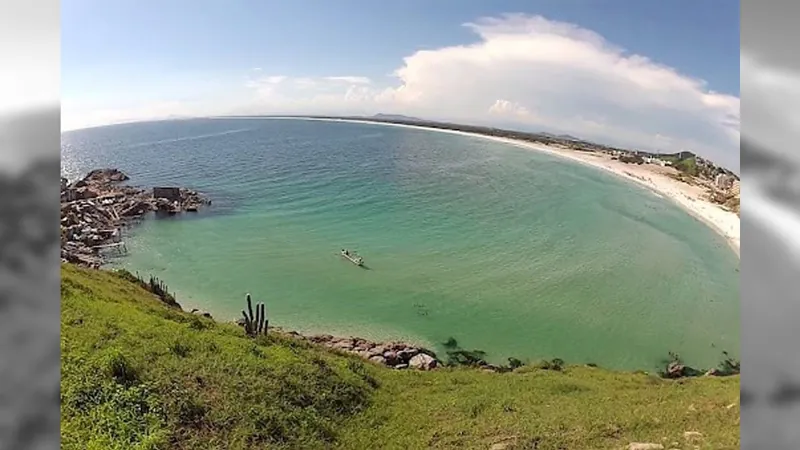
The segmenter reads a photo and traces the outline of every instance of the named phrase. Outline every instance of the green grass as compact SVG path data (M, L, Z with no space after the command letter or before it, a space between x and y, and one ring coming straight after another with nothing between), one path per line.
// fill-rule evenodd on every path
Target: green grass
M139 286L112 273L65 265L62 269L62 337L61 428L63 449L256 449L263 448L420 449L486 449L498 442L510 443L509 449L559 449L626 448L629 442L679 443L675 448L739 448L738 419L739 377L665 380L651 375L608 371L604 369L569 365L560 371L530 365L502 375L469 369L445 369L428 372L395 371L281 336L247 338L239 327L192 315L166 305ZM684 431L699 431L703 437L690 443L683 438Z

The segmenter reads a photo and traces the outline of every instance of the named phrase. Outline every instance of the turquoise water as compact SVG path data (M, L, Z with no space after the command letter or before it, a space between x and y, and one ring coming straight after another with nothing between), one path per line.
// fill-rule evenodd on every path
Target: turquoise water
M665 199L612 175L547 155L477 138L381 125L262 119L175 121L122 125L65 133L62 142L62 166L69 175L78 176L95 167L117 166L130 175L135 185L176 184L206 191L215 202L209 210L196 215L146 221L127 238L131 254L116 264L164 278L184 307L210 310L218 320L238 318L247 292L265 303L273 324L301 331L409 340L437 348L451 336L464 347L485 350L492 361L559 357L570 362L592 362L615 368L651 368L672 350L694 365L715 366L723 349L738 355L739 313L738 258L718 235ZM336 256L342 247L357 249L364 257L369 269L360 269Z

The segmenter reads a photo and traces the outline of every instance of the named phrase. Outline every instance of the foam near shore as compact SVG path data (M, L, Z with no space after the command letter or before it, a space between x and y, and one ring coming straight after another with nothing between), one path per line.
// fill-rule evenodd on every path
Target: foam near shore
M283 120L305 120L370 124L416 129L487 139L535 151L543 152L588 165L613 174L650 189L671 200L725 238L736 254L740 256L740 221L739 216L708 200L703 189L677 180L669 176L666 169L660 166L629 164L614 160L608 154L584 152L513 139L455 130L427 127L423 125L413 125L352 119L288 117L270 117L266 119Z

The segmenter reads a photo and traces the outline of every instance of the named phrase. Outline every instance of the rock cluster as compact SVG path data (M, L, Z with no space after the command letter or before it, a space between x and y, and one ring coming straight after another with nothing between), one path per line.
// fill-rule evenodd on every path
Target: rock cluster
M122 248L121 230L126 225L150 212L161 212L173 214L183 211L197 211L199 207L210 204L210 201L197 192L181 188L170 188L177 195L169 199L153 196L156 190L150 191L141 188L120 184L130 179L127 175L117 169L98 169L90 172L83 178L70 184L65 178L61 177L61 255L62 261L90 267L98 268L104 261L100 253L101 249L112 247Z
M427 349L402 342L373 342L362 338L352 337L343 338L330 335L314 335L308 336L292 331L285 334L295 338L305 340L332 349L356 355L372 362L397 369L431 370L441 366L434 353Z
M330 348L357 355L373 362L398 369L404 369L408 368L422 370L428 370L435 369L439 364L433 353L426 349L401 342L378 343L359 338L339 338L329 335L312 335L304 338L312 342Z

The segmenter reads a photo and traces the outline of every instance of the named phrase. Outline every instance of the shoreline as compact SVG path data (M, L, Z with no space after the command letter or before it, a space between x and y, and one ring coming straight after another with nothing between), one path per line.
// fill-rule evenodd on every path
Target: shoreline
M309 117L295 117L275 116L273 117L251 117L272 120L296 120L352 123L396 127L452 134L489 140L533 151L541 152L571 160L617 176L658 194L667 199L723 237L739 259L741 258L740 249L740 220L738 216L703 198L701 189L676 180L666 175L635 164L628 164L613 160L605 154L583 152L513 139L455 130L427 127L423 125L414 125L364 120ZM229 119L235 117L223 117Z

